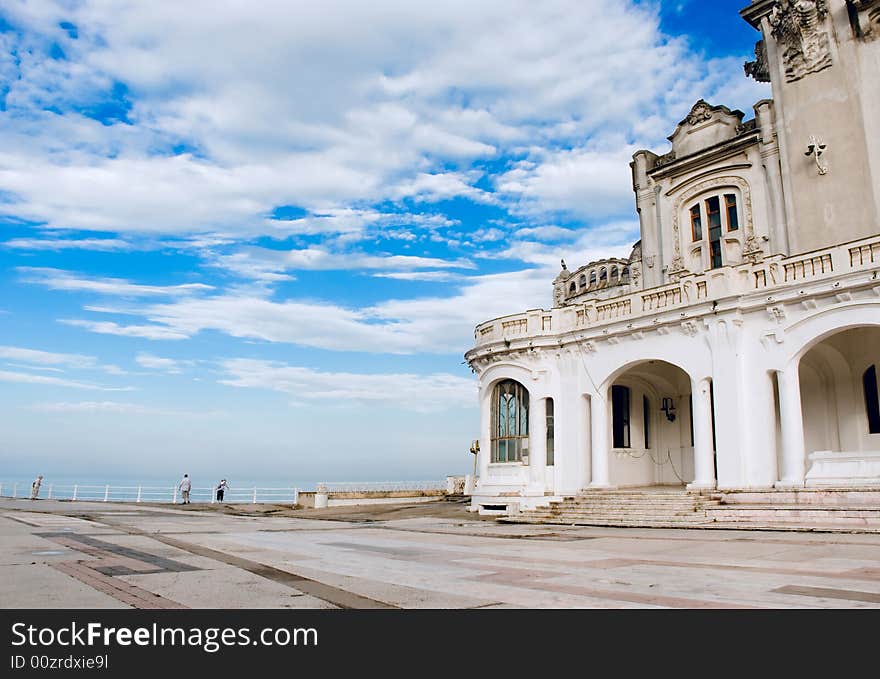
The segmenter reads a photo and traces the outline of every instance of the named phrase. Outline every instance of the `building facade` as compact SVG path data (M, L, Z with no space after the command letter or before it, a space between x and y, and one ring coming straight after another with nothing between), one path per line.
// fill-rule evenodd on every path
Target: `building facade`
M675 484L697 490L880 486L880 0L755 0L740 13L761 35L746 75L772 84L772 99L756 102L753 116L699 100L670 136L671 150L661 155L646 150L635 153L631 166L641 237L628 259L611 258L561 272L553 282L553 308L529 311L480 323L466 359L479 378L481 428L473 508L491 512L534 507L584 489Z

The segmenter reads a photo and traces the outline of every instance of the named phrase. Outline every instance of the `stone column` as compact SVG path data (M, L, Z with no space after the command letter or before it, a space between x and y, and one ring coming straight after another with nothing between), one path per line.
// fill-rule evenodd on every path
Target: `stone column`
M546 452L546 398L530 398L529 417L529 485L531 491L543 495L545 486Z
M478 465L479 485L481 486L488 481L488 472L489 462L491 458L491 441L490 437L491 419L491 407L492 389L483 387L480 393L480 406L481 410L480 425L481 430L479 435L480 449L478 456Z
M692 379L691 384L693 408L694 450L694 481L686 486L691 489L704 489L715 488L716 483L714 467L714 455L712 435L711 399L709 381L705 379L701 380Z
M781 478L776 487L800 487L804 486L805 470L805 451L803 421L797 360L793 361L784 371L778 371L778 383L782 452Z
M592 477L589 487L594 488L605 488L610 487L609 474L608 414L607 389L604 393L592 394L590 398L591 446L591 461Z

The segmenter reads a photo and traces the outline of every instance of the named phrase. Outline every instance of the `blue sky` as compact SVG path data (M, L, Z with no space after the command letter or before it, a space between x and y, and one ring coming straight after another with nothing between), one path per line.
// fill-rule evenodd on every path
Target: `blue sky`
M0 15L0 474L176 477L180 474L288 480L372 480L436 478L470 469L469 442L478 431L475 382L463 359L477 321L551 303L551 281L563 256L571 267L602 256L627 255L638 234L627 163L636 148L668 149L666 137L699 97L747 111L770 91L741 74L758 36L737 15L744 2L609 0L382 2L68 2L8 0Z

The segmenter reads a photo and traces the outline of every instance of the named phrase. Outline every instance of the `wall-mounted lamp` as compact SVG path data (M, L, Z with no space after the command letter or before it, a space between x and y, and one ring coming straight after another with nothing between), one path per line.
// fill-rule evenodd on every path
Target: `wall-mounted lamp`
M473 476L475 480L477 476L477 456L480 450L479 440L473 440L470 448L470 452L474 455L474 471Z
M828 173L828 168L820 163L819 158L827 146L814 136L810 136L808 146L804 156L813 156L818 170L818 175L824 175Z
M669 422L674 422L676 418L674 402L672 398L664 397L662 400L661 411L665 414Z

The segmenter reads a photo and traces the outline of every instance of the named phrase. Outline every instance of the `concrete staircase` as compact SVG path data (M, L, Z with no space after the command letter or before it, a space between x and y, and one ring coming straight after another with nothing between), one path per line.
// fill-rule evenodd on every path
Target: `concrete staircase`
M549 505L501 519L508 522L640 527L676 527L701 526L709 521L706 512L708 507L721 503L715 496L688 492L682 489L650 489L583 491L574 497L566 497Z
M765 490L690 492L683 489L653 487L641 489L583 491L577 495L553 502L549 505L499 519L503 522L628 527L701 528L880 533L880 489L801 489L789 491Z
M867 532L880 533L880 489L842 489L802 489L781 491L722 491L715 494L720 503L707 508L707 516L711 523L709 527L722 528L743 528L835 532Z

